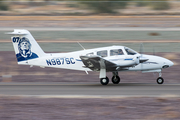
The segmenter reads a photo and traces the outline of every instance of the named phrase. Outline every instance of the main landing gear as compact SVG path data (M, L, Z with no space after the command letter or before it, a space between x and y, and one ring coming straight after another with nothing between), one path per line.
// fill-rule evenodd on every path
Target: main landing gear
M109 82L109 78L107 77L105 78L101 78L100 81L102 85L107 85Z
M118 72L113 72L113 76L112 79L111 79L113 84L119 84L120 80L120 77L118 76ZM105 78L100 78L100 83L103 85L107 85L109 82L109 78L107 77Z
M162 76L162 74L163 73L159 72L159 77L157 79L157 83L159 84L163 84L164 83L164 79L160 76Z
M118 76L118 72L113 72L112 83L115 84L119 84L120 81L120 77Z

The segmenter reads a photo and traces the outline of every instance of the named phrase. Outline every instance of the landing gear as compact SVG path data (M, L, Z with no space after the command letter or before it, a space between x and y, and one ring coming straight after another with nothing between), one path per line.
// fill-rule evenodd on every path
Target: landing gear
M118 76L113 76L112 79L112 83L115 84L119 84L120 80L120 77Z
M157 80L158 85L159 84L163 84L164 83L164 79L162 77L158 77Z
M113 72L112 83L115 84L119 84L120 81L120 77L118 76L118 72Z
M100 77L100 83L103 85L107 85L109 83L109 79L110 78L106 77L106 70L104 69L100 69L100 74L99 79ZM118 76L118 72L111 72L113 73L112 82L114 84L118 84L120 81L120 77Z
M162 74L163 73L159 72L159 77L157 79L157 83L159 84L163 84L164 83L164 79L160 76L162 76Z
M104 78L101 78L100 81L102 85L106 85L110 82L109 81L108 77Z

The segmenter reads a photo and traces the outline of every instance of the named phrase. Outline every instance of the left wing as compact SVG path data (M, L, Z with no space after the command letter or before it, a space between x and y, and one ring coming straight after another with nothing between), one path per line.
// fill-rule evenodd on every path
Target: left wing
M94 55L92 56L80 56L81 59L85 66L85 67L89 68L94 71L98 71L103 68L107 70L105 71L109 71L116 70L117 67L121 67L119 66L118 65L114 63L104 59L100 56L96 56Z

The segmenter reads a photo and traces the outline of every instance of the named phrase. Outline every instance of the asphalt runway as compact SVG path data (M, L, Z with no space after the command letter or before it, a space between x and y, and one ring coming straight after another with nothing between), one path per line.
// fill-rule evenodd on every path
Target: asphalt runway
M7 83L4 82L0 83L0 95L4 95L10 96L8 95L15 96L31 96L52 97L70 97L75 98L82 97L90 97L94 98L99 97L179 97L180 95L180 84L165 84L161 85L149 83L144 84L134 83L121 83L117 85L111 84L111 83L106 86L102 86L101 84L97 82L92 83L86 82L81 83L77 82L73 83L63 83L59 82L43 83Z
M6 32L13 31L15 29L26 29L30 31L37 31L35 32L40 31L180 31L180 27L85 27L87 28L81 27L0 27L1 28L0 31Z

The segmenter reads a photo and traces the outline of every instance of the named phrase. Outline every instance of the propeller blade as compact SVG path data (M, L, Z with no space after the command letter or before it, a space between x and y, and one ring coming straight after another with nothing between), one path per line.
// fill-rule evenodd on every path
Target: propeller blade
M134 60L137 66L140 62L139 58L140 60L140 56L137 56L137 55L133 58L133 62Z
M140 53L142 57L144 50L144 48L143 43L141 43L140 46Z
M143 71L143 64L142 63L145 62L142 58L143 58L144 47L142 42L140 45L140 53L141 55L139 59L139 63L141 63L141 71L142 69ZM146 61L147 61L147 60L146 59Z
M153 55L155 55L155 49L153 45Z

